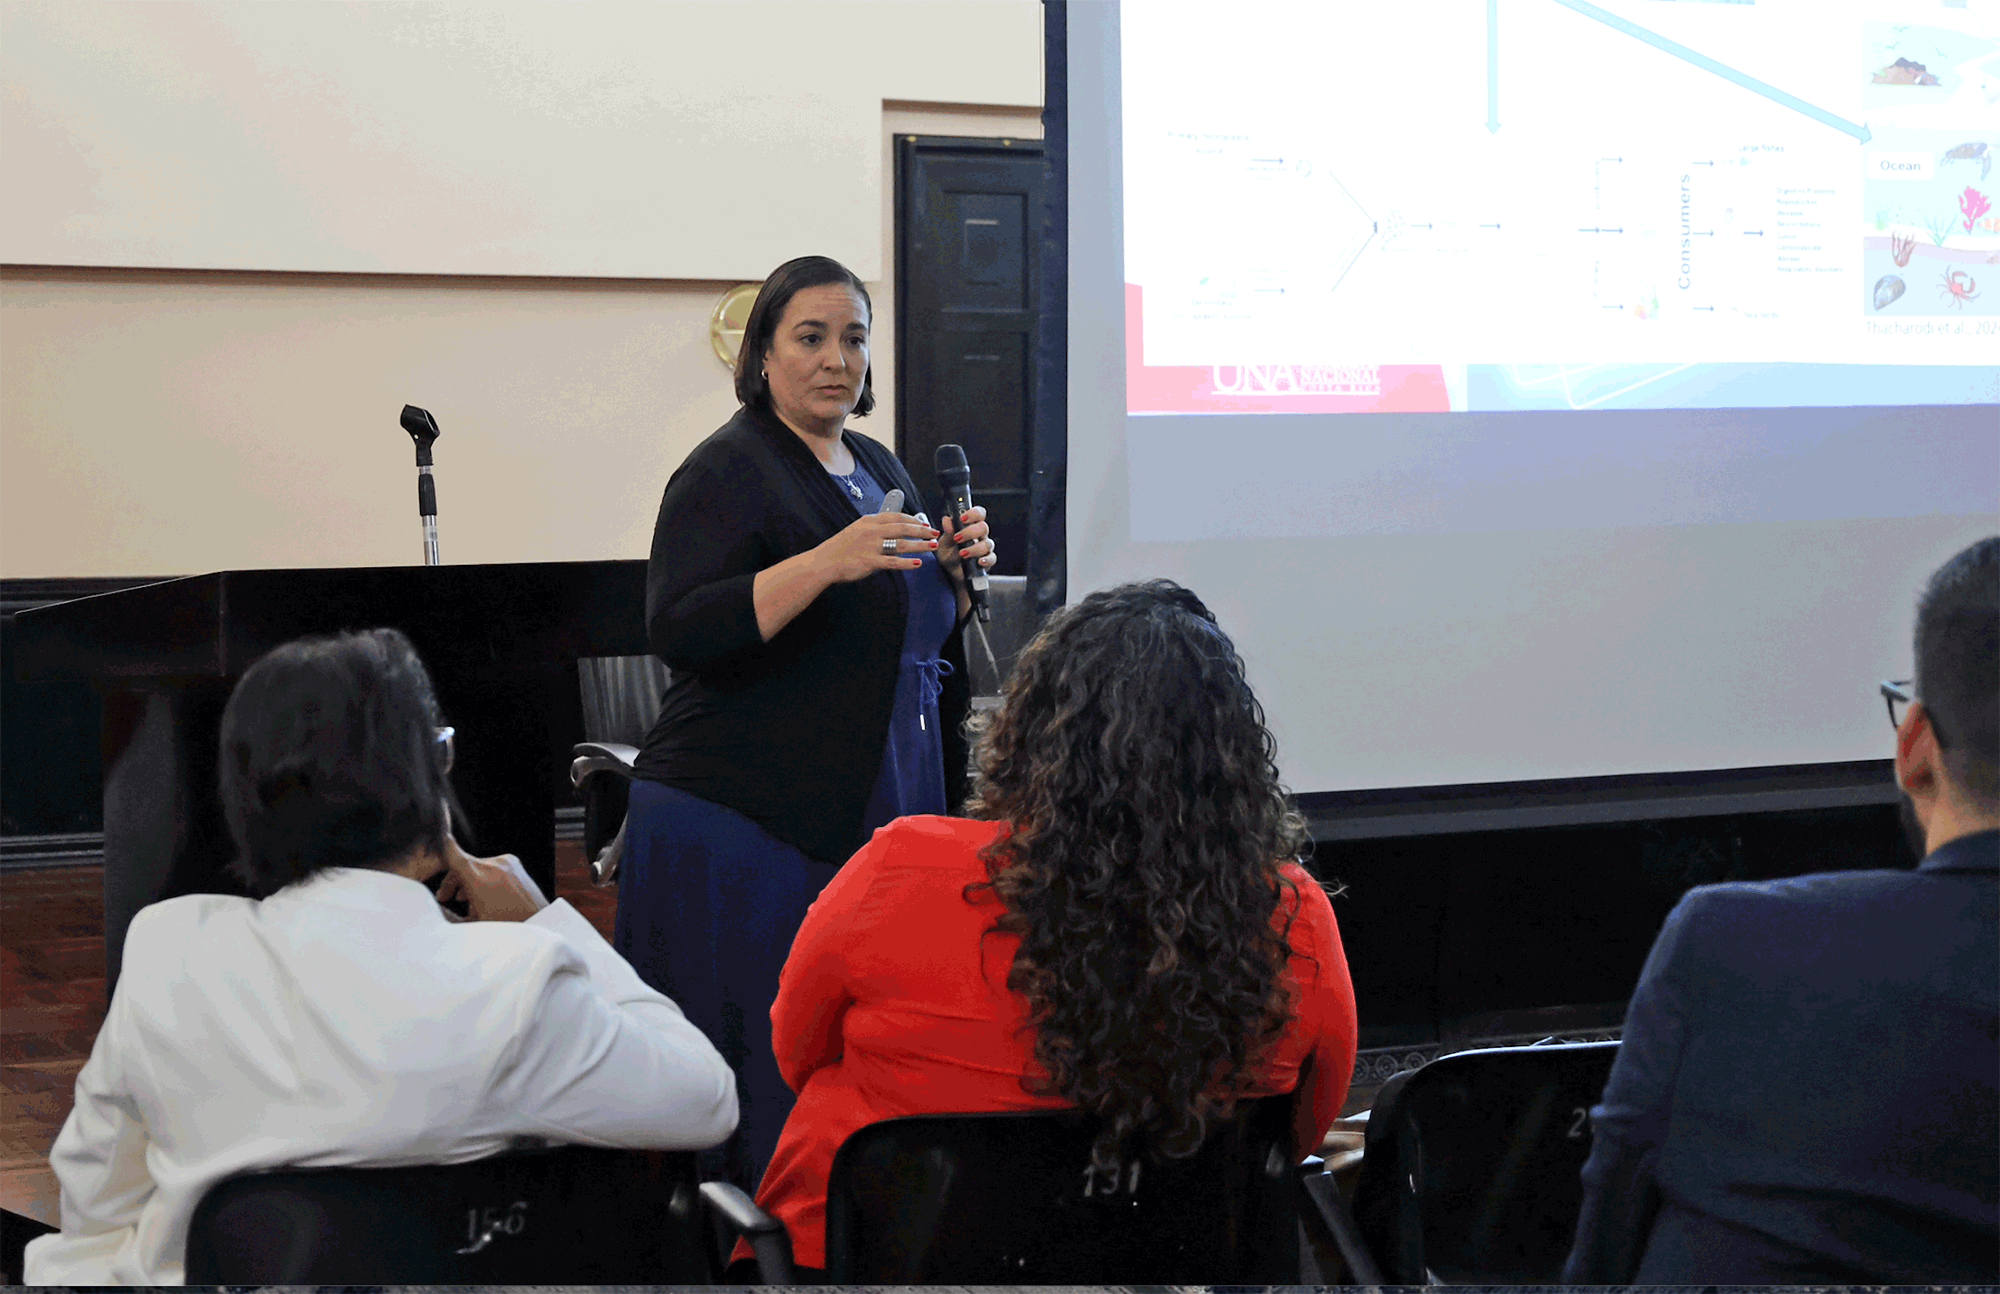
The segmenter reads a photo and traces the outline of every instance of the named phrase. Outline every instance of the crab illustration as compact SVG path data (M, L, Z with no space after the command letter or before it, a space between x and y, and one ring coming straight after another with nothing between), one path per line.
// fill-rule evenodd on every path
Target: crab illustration
M1961 269L1952 269L1945 272L1941 282L1941 294L1949 297L1955 308L1962 308L1965 302L1978 299L1976 280L1968 273Z

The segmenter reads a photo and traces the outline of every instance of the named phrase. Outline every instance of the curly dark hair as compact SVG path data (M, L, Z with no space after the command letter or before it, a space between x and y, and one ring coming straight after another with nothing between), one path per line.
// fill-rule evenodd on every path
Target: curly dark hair
M1196 595L1171 581L1157 580L1098 592L1055 614L1019 658L999 709L981 723L982 749L970 813L1010 825L984 853L989 880L966 887L969 901L989 888L1007 909L993 929L1022 936L1007 985L1027 998L1036 1060L1047 1076L1023 1081L1031 1093L1061 1096L1100 1120L1092 1166L1113 1173L1142 1150L1156 1160L1195 1154L1214 1120L1229 1116L1261 1051L1281 1033L1293 1010L1281 979L1290 956L1289 921L1273 923L1284 892L1297 890L1279 868L1305 848L1304 824L1279 781L1273 739L1232 642Z

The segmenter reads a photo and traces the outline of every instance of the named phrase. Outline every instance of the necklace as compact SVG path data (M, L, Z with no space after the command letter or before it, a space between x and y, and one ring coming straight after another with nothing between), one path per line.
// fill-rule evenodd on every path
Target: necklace
M828 469L830 475L843 484L855 499L860 499L864 498L864 492L853 478L861 470L857 459L854 470L848 474L835 473Z

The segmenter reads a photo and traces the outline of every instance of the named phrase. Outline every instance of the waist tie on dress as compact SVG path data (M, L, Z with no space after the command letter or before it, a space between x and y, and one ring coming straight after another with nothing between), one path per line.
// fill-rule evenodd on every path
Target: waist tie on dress
M919 674L920 696L920 728L927 728L926 711L939 705L942 694L942 679L954 673L954 667L947 661L940 658L915 660L912 664Z

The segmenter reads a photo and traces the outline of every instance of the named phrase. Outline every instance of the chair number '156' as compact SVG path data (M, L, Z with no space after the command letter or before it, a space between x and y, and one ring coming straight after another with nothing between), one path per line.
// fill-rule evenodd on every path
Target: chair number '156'
M467 1209L467 1233L468 1245L455 1251L461 1255L470 1255L481 1251L499 1235L519 1235L525 1230L527 1205L525 1201L518 1201L509 1207L490 1206L483 1209Z

